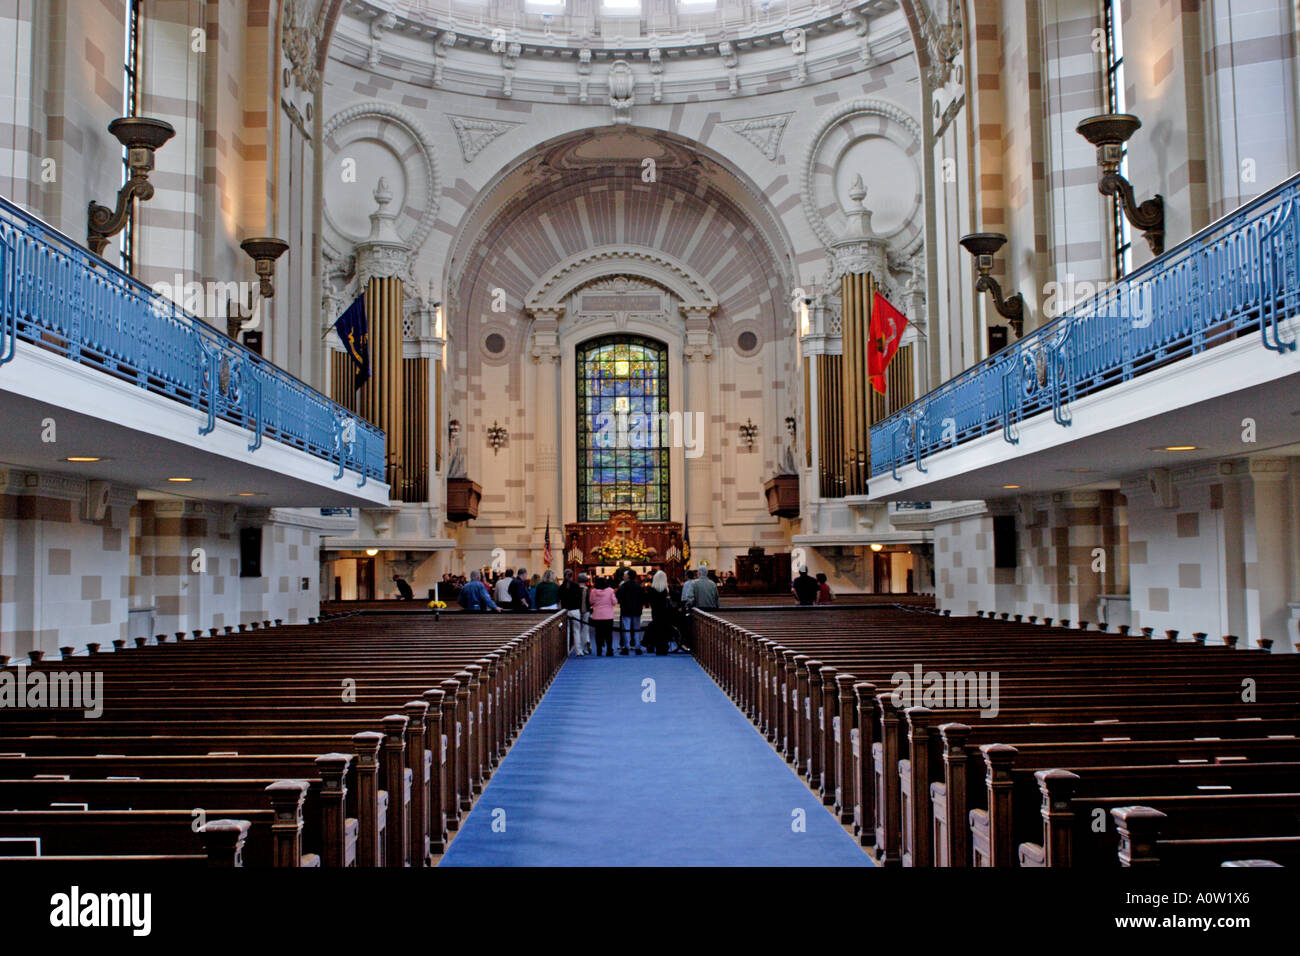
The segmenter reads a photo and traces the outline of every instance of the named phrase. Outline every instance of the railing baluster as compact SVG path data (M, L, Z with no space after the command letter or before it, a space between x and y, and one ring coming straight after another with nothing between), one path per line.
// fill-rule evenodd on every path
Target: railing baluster
M1265 349L1282 354L1297 349L1297 342L1283 340L1283 325L1300 311L1300 176L1295 176L1120 281L1112 290L1102 292L948 381L872 427L872 477L888 471L901 481L900 469L914 459L982 437L1000 426L1007 443L1018 444L1017 424L1051 407L1056 422L1068 425L1067 405L1118 382L1129 381L1166 362L1205 351L1258 326ZM920 421L944 434L942 423L949 416L956 426L955 441L926 449L927 436L918 436L911 446L897 440L898 429ZM1030 387L1020 363L1044 348L1050 356L1046 390Z

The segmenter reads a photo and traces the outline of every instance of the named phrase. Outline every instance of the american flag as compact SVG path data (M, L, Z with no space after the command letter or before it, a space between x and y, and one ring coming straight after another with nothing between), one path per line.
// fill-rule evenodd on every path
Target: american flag
M549 514L548 514L544 540L544 544L543 559L545 567L549 568L552 564L553 556L551 546L549 526Z

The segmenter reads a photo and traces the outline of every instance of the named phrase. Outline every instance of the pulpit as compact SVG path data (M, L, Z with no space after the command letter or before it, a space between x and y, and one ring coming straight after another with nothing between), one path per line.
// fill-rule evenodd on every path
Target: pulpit
M788 593L791 586L791 554L785 553L767 555L762 548L752 548L748 555L735 557L735 572L738 590L744 593L760 593L783 594Z

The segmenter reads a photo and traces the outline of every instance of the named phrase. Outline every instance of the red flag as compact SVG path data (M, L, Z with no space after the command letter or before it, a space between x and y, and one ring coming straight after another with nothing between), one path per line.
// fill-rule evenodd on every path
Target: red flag
M883 297L877 290L873 298L868 349L868 374L872 387L882 395L887 391L885 373L889 363L896 353L907 323L906 317Z
M544 549L543 556L544 566L548 568L552 565L553 556L551 546L549 527L549 516L548 514L544 542Z

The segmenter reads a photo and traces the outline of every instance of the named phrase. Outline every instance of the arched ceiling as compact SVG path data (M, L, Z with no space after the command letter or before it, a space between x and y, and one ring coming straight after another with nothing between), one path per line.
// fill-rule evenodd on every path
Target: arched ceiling
M588 130L553 141L512 165L484 190L463 221L448 256L445 282L454 332L472 333L478 323L504 318L492 315L494 290L503 289L511 312L521 316L525 298L558 264L591 251L623 248L639 254L662 254L696 272L718 296L715 324L722 336L734 322L758 323L765 339L780 336L792 319L785 298L792 281L794 259L788 240L760 191L700 148L672 134L633 128Z

